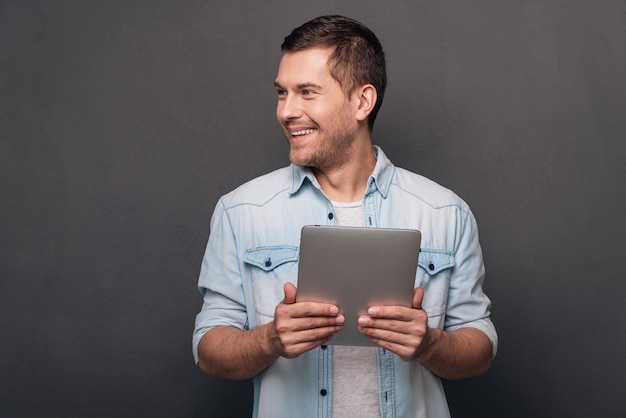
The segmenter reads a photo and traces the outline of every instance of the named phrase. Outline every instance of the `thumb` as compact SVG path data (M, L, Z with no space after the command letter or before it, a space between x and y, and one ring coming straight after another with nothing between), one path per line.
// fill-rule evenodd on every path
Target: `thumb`
M422 308L422 304L424 293L424 289L420 287L414 289L413 297L412 302L412 308L417 309L421 310Z
M285 294L283 301L284 304L292 304L296 302L296 297L297 289L292 283L288 282L284 285L284 296Z

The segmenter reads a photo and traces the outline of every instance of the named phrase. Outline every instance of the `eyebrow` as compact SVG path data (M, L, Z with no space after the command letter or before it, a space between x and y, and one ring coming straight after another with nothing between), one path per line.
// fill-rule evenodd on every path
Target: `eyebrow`
M302 89L311 88L322 89L322 86L319 85L315 83L309 82L305 82L307 83L301 83L296 86L298 90ZM281 89L285 89L281 84L276 81L275 80L274 85L275 87Z

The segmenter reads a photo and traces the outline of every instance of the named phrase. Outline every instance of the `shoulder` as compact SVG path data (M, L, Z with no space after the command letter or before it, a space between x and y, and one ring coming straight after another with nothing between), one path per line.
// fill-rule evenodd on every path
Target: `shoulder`
M281 168L248 181L221 197L221 199L226 208L244 204L261 205L281 194L288 194L292 181L292 172L289 166Z
M421 201L434 209L438 209L444 207L455 206L464 211L469 211L469 207L464 200L451 190L426 177L403 168L395 167L394 177L391 185L395 192L400 193L406 198L411 197Z

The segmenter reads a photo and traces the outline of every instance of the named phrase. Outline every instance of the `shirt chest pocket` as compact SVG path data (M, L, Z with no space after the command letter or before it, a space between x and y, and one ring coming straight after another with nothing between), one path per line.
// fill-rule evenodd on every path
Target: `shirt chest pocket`
M447 303L450 284L451 273L455 265L455 261L454 257L451 253L439 250L421 248L420 252L415 286L424 288L424 296L422 306L429 316L429 326L437 326L443 324Z
M275 307L284 298L284 284L288 282L297 284L297 274L299 246L269 246L252 248L247 250L244 257L244 262L251 281L257 324L262 325L273 320Z

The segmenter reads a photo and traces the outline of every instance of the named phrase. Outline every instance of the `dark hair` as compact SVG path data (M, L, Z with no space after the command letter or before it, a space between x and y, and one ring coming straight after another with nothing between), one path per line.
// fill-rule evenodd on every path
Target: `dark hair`
M357 88L366 84L372 84L377 92L377 100L373 109L368 118L368 128L372 130L376 116L382 104L386 83L386 67L384 54L380 42L371 30L356 20L341 16L334 15L318 17L294 29L284 40L281 46L282 52L299 51L315 47L329 47L334 49L328 60L329 72L348 96Z

